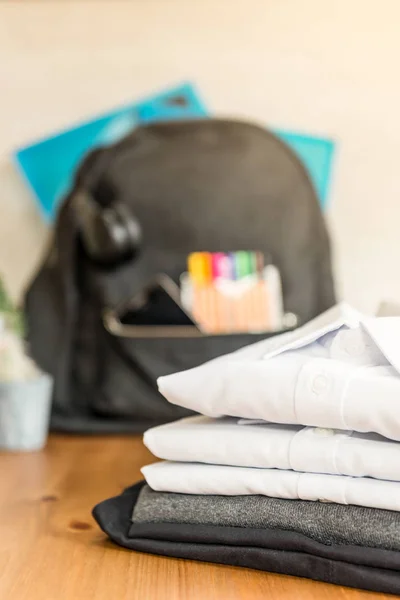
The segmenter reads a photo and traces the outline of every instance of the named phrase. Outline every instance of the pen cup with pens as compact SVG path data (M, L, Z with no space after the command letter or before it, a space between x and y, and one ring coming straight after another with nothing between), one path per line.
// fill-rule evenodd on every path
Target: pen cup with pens
M181 275L181 302L185 309L191 312L202 331L211 334L247 333L273 332L281 330L285 325L280 274L276 266L272 264L265 264L263 254L256 251L239 251L226 253L194 252L188 256L188 272Z

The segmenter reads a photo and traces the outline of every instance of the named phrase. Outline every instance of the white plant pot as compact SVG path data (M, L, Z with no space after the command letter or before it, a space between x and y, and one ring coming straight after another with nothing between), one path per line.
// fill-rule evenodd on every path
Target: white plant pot
M47 440L50 414L53 382L52 378L44 373L35 378L28 381L0 382L0 449L27 451L39 450L45 446Z

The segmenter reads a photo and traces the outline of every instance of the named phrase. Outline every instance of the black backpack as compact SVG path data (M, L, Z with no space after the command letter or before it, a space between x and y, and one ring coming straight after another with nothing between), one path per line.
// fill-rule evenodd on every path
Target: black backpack
M157 390L156 377L196 366L208 360L264 338L266 334L184 336L163 334L157 337L144 335L120 335L107 325L105 317L114 307L130 298L158 273L165 273L177 282L186 265L187 254L195 250L222 251L257 249L270 256L281 272L285 310L296 314L303 323L333 305L335 300L331 269L330 242L317 197L305 168L292 150L267 130L248 123L214 119L185 122L159 123L139 128L114 146L98 149L88 155L79 168L73 188L60 208L50 249L45 260L27 291L25 302L30 350L33 357L42 368L54 376L55 382L51 425L54 429L81 432L134 432L190 414L187 410L168 404ZM97 211L108 211L118 204L134 214L142 229L141 251L135 256L129 253L106 268L94 261L82 240L82 223L76 200L80 193L91 197Z

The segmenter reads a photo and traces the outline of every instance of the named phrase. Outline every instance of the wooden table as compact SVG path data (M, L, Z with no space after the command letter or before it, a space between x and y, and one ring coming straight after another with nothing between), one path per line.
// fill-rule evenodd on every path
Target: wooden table
M117 493L140 478L139 467L153 460L150 454L143 446L139 437L80 437L52 436L45 451L29 454L0 454L0 600L147 600L216 599L233 600L240 599L353 600L394 597L354 590L292 577L259 572L246 569L152 556L122 549L112 544L97 527L91 516L91 509L98 502Z

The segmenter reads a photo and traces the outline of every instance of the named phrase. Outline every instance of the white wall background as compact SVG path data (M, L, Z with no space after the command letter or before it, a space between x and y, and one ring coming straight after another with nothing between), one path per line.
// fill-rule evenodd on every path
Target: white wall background
M399 76L400 40L400 0L234 0L46 0L40 1L0 2L0 266L15 296L20 292L40 256L48 234L27 191L8 162L9 153L18 146L101 111L187 79L196 81L209 107L216 112L234 116L245 116L278 127L331 136L339 143L328 217L335 245L336 274L341 295L362 310L373 311L382 298L400 299L400 80Z

